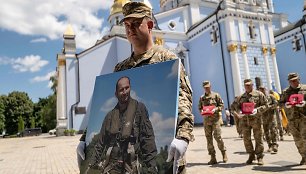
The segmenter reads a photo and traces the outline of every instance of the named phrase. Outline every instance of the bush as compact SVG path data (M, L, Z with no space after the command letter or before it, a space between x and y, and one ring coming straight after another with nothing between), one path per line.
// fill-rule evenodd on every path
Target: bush
M77 130L71 129L69 130L70 136L74 136L76 131Z
M67 136L69 135L70 131L67 129L64 130L64 135Z

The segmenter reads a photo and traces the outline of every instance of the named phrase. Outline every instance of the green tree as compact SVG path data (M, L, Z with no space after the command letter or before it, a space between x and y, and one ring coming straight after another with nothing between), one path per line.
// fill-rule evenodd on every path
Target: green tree
M44 129L48 131L48 130L53 129L56 127L56 96L54 93L53 95L49 95L47 99L47 103L41 110L39 114L41 114L43 115L42 120L42 122Z
M20 117L19 115L18 120L18 132L22 132L24 129L24 121L21 115Z
M30 128L35 128L35 119L36 118L32 117L30 119Z
M39 98L39 101L38 102L34 104L33 114L32 114L35 119L35 124L37 127L41 127L42 128L42 132L47 132L47 130L44 125L43 121L44 113L43 114L42 109L46 106L48 102L48 98Z
M27 93L24 92L14 91L8 94L6 101L5 111L4 113L6 117L5 122L7 133L12 134L13 134L17 133L18 129L18 117L21 115L25 122L25 126L29 126L30 118L32 116L33 110L33 103L29 97Z
M55 93L53 94L56 94L57 86L58 83L57 76L55 73L54 75L50 77L50 81L52 82L51 90Z
M1 133L5 128L5 114L4 116L5 111L5 107L6 97L5 95L1 95L0 98L0 135Z

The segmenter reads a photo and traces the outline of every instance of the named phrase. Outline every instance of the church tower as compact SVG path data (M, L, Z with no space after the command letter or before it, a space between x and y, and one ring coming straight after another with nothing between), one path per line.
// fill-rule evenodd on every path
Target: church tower
M110 10L110 14L108 19L110 26L119 25L120 20L123 18L122 9L123 6L128 2L130 2L130 0L114 0L114 4L112 6Z
M63 45L62 53L58 54L57 55L57 63L58 61L57 70L57 105L56 111L57 119L57 128L56 126L57 131L56 132L57 136L59 136L63 135L64 130L67 129L74 127L72 125L68 123L67 106L66 100L67 96L66 81L66 62L68 58L72 58L75 59L76 57L76 50L75 35L71 25L68 25L68 26L63 36L64 40L64 47Z

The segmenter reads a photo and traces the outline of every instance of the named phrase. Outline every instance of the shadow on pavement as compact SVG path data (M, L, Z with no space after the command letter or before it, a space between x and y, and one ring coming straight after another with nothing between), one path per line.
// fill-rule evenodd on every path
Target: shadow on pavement
M274 172L278 172L293 171L306 170L306 168L292 168L294 167L301 166L298 164L294 164L296 165L284 166L254 166L253 170L260 171Z
M223 168L232 168L243 167L247 165L244 163L219 163L214 165L213 165L210 167Z
M235 152L232 154L245 155L249 154L244 151L240 152ZM248 157L249 156L246 156L246 161Z
M224 163L220 162L217 164L213 165L209 165L206 163L189 163L188 162L187 167L199 166L202 165L207 165L214 168L232 168L243 167L247 165L243 163Z
M202 165L207 165L207 163L187 163L187 167L190 167Z

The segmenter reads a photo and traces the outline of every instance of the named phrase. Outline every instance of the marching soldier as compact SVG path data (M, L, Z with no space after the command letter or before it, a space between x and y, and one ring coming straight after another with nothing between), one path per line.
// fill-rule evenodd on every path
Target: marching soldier
M232 114L234 115L234 119L236 127L237 132L240 138L244 137L242 135L241 123L238 113L237 115L239 108L240 110L240 107L238 103L238 102L240 98L240 96L236 96L233 102L230 107L231 107Z
M305 103L306 95L306 85L300 83L300 79L298 74L296 73L289 73L288 75L289 87L283 90L279 103L281 107L284 107L287 115L288 121L289 129L292 135L298 150L302 158L301 162L300 160L300 165L306 165L306 107ZM297 95L297 94L301 96L301 98L297 98L297 100L291 100L292 95Z
M266 88L262 86L260 86L259 89L267 98L268 102L268 110L262 114L262 118L263 124L264 133L268 146L268 152L270 152L277 153L278 149L277 138L277 133L276 122L275 113L277 105L277 102L275 98L271 95L266 93Z
M205 115L203 125L204 123L204 129L207 142L207 147L209 154L210 156L211 154L211 160L207 163L210 165L217 164L216 155L215 149L213 143L213 136L217 142L219 150L221 151L223 158L223 162L227 162L228 160L226 152L226 148L222 139L221 134L221 128L220 121L219 121L222 115L221 110L222 112L223 106L223 101L218 93L211 91L211 85L209 81L204 81L203 83L203 87L205 91L205 94L201 96L199 102L198 106L200 113L203 111L203 106L213 106L213 108L210 115Z
M278 132L279 136L279 140L282 141L284 140L284 136L283 138L284 132L283 123L281 122L283 122L281 110L279 106L277 106L275 110L277 127ZM274 96L275 100L276 98L277 103L278 103L280 99L280 95L276 92L275 92L272 90L269 91L270 95Z
M252 164L253 160L255 160L255 155L257 156L258 164L258 165L262 165L264 164L263 159L264 155L263 153L264 149L263 142L262 121L261 114L265 111L267 107L267 102L268 104L266 97L261 92L254 89L253 88L253 83L251 79L245 79L244 81L245 93L242 94L239 100L238 105L240 106L244 106L247 104L253 104L255 108L250 108L252 109L251 113L243 113L242 111L247 109L243 107L239 108L239 116L241 119L241 125L243 134L243 138L246 151L249 155L249 157L247 161L246 160L246 164ZM252 129L253 131L255 142L255 149L254 149L251 138L251 133Z

